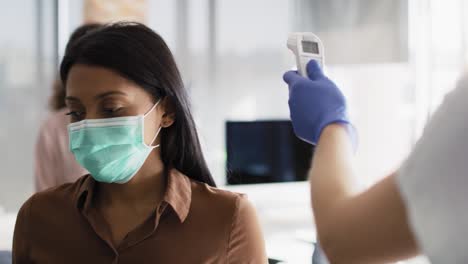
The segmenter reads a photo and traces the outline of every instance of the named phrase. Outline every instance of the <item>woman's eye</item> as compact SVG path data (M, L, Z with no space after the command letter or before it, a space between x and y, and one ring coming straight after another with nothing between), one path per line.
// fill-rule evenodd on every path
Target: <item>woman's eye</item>
M118 107L116 108L105 108L104 107L103 112L108 115L113 115L118 114L118 111L119 113L122 109L122 107Z
M77 121L82 120L85 114L84 112L78 111L71 111L65 114L69 116L70 116L71 120L73 121Z

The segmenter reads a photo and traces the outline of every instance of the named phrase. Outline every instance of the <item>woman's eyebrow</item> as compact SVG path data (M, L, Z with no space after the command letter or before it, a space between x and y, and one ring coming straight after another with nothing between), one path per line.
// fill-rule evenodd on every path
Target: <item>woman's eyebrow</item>
M127 94L121 91L108 91L110 92L105 92L97 95L95 96L95 100L98 100L108 96L115 95L124 95L126 96ZM67 101L72 101L79 102L80 100L79 98L72 96L66 96L65 99Z
M67 101L76 101L78 102L81 101L77 98L72 96L66 96L65 99Z
M96 100L101 99L108 96L113 95L127 95L127 94L121 91L108 91L110 92L106 92L101 94L96 95L95 98Z

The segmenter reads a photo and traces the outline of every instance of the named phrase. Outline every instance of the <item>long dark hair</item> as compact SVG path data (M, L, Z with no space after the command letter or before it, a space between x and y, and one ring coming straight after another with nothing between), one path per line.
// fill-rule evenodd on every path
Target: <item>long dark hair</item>
M81 37L77 41L69 43L66 48L65 55L61 64L60 73L62 81L66 88L66 80L72 66L76 64L84 64L104 67L115 71L124 77L136 83L153 96L155 100L165 99L171 107L175 116L175 122L169 127L161 130L161 158L166 168L174 168L193 179L207 184L211 186L216 186L204 159L196 129L189 105L188 96L171 51L161 37L149 28L139 23L127 22L121 22L103 26Z
M51 110L57 111L65 108L65 100L66 92L61 80L57 78L53 84L53 92L49 100L49 106ZM88 23L90 24L85 24L75 29L75 30L71 35L69 39L69 43L73 42L86 34L92 30L97 29L102 24L94 23Z

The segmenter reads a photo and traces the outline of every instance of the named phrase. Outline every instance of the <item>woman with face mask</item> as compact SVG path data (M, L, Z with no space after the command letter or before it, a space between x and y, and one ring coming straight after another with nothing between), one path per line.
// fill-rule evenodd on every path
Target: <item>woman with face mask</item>
M34 195L24 204L19 212L15 230L13 252L13 263L265 263L266 259L263 239L254 209L245 196L217 189L203 157L185 89L172 55L162 38L144 25L133 23L118 23L102 27L84 36L67 46L60 70L61 77L66 89L66 102L71 123L68 128L70 140L69 147L79 163L91 173L74 182Z

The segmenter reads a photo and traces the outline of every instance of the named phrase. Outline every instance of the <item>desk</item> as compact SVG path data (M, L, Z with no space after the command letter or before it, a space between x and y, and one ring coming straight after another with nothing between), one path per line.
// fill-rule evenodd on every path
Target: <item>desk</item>
M224 188L231 191L247 194L250 200L257 209L259 219L265 236L267 253L269 257L284 261L285 263L300 264L311 264L311 260L314 248L312 243L315 242L316 234L310 203L310 191L308 182L293 182L289 183L279 183L225 186ZM398 263L401 264L427 264L429 263L425 258L421 257L416 259Z
M237 185L225 186L224 188L231 191L248 194L249 199L256 207L258 215L265 237L267 254L271 258L277 259L289 263L299 264L304 263L310 264L314 248L312 243L315 242L315 228L311 211L309 189L309 185L305 182L292 182L290 183L277 183L246 185Z

